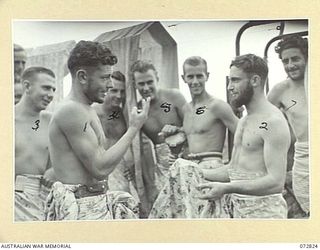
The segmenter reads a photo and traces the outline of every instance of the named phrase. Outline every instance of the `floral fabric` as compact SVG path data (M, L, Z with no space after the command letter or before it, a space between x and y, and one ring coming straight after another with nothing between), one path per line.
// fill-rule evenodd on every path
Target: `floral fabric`
M77 199L74 194L79 185L66 185L59 182L54 183L46 202L46 211L45 216L48 221L57 220L103 220L126 219L138 219L139 215L139 209L137 201L128 193L121 191L109 191L105 194L81 198Z
M221 218L228 217L228 213L226 204L223 199L216 201L211 201L201 200L197 198L198 194L198 190L195 188L201 183L206 181L200 176L199 171L200 168L215 168L223 166L220 158L211 158L207 160L197 161L199 162L190 161L179 158L171 167L163 188L160 192L150 212L149 218Z

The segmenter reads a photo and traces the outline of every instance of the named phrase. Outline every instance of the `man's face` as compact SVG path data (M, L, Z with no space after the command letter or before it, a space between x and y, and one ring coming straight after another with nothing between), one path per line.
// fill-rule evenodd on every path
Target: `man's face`
M123 104L124 104L125 98L125 83L116 79L112 78L111 77L112 82L112 86L109 87L107 93L105 97L105 103L107 103L113 107L120 107L122 103Z
M54 96L54 93L56 89L55 84L55 78L47 74L43 73L39 73L34 76L30 82L30 87L28 93L28 94L31 99L33 103L38 109L39 110L45 110L52 100Z
M240 107L249 103L251 100L254 93L253 88L250 84L250 79L248 74L246 73L241 69L236 67L237 66L232 66L230 69L229 83L228 88L231 98L231 104L235 107Z
M17 104L20 100L22 96L23 92L23 88L22 83L15 83L14 86L14 92L15 104Z
M142 97L143 98L145 99L150 96L151 100L155 99L157 90L157 88L156 86L158 82L158 78L156 75L155 71L151 69L147 70L149 71L143 73L139 72L134 72L134 81L136 89L137 89Z
M282 51L281 55L282 59L281 59L285 70L289 78L293 80L302 80L304 77L304 73L306 65L306 60L303 55L300 49L296 48L290 48Z
M186 64L184 67L184 75L182 75L184 82L188 84L190 91L191 95L193 96L202 94L202 93L205 89L205 84L208 79L209 75L206 71L205 66L206 65L201 64L194 66Z
M88 84L87 88L85 89L86 95L89 100L93 102L103 103L107 92L107 88L112 84L111 82L112 66L108 65L104 65L100 64L100 65L96 67L93 69L87 70Z
M21 81L21 77L24 70L25 69L26 59L27 58L26 55L25 51L18 51L14 52L14 77L15 83Z

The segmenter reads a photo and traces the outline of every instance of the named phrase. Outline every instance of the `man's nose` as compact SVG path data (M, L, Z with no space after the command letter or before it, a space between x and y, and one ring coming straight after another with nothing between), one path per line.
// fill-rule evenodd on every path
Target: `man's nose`
M288 64L287 65L288 68L291 69L296 67L296 66L292 60L289 60Z
M197 77L194 77L192 80L192 84L198 84L199 82Z
M55 90L51 89L49 90L47 95L51 98L55 97L54 96L54 91Z
M148 91L149 89L149 87L146 83L143 87L144 92L145 91Z
M233 85L230 81L227 87L227 90L230 91L231 91L235 88L234 87Z

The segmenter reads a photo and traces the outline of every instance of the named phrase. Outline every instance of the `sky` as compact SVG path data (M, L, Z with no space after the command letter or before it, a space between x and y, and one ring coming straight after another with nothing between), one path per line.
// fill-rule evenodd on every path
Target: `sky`
M188 88L181 78L182 70L182 64L187 57L194 56L200 56L206 59L210 76L206 86L207 91L214 96L226 101L226 78L229 73L229 66L231 61L235 56L235 41L238 30L249 20L189 20L185 21L179 20L162 20L162 24L177 43L178 54L179 88L189 102L191 99ZM15 20L13 23L13 42L21 45L26 48L30 48L73 40L77 41L84 40L93 40L102 33L135 25L150 20L132 21L69 21L25 20ZM249 28L243 34L240 43L240 54L253 53L259 56L263 57L264 49L267 42L280 33L276 28L281 22L275 23ZM274 50L277 41L269 49L268 55L269 77L269 81L270 87L286 78L281 62ZM286 21L284 33L288 33L301 31L305 31L309 28L305 24L291 21ZM64 95L66 95L70 87L70 76L64 82L65 86Z

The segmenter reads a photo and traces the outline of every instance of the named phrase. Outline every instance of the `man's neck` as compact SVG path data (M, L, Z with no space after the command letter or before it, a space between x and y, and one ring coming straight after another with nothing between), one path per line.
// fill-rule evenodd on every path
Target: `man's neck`
M20 116L29 117L38 117L40 113L41 110L35 108L32 102L25 96L24 96L16 106L20 115Z
M249 103L245 105L247 110L248 115L257 113L261 113L261 109L262 111L265 107L267 101L268 102L263 92L264 91L256 93L252 96L252 98Z
M115 111L119 111L122 109L118 106L111 106L109 103L105 103L102 105L102 109L105 114L109 114Z
M88 97L84 94L82 89L81 88L80 83L74 82L72 82L72 87L70 92L68 96L69 99L76 101L89 106L93 103L92 101L88 99Z
M290 78L289 79L293 86L298 87L304 87L304 78L298 80L294 80Z
M193 95L192 98L192 103L193 105L200 104L205 102L209 99L210 99L211 96L204 90L200 95Z

